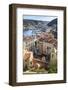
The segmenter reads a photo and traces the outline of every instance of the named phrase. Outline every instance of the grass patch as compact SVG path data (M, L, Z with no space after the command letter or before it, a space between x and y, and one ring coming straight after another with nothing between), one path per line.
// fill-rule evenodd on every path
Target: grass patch
M57 73L57 64L53 65L50 65L48 72L49 73Z
M33 72L31 71L38 73L43 73L48 72L43 68L39 68L33 69L35 68L31 69L30 68L29 72Z

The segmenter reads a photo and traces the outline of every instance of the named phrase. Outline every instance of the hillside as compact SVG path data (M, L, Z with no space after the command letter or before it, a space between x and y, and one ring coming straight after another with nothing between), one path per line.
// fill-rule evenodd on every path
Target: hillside
M55 36L53 37L57 38L57 19L53 19L53 20L49 22L50 21L46 21L32 20L24 19L23 21L24 31L24 35L27 35L25 34L30 35L31 35L33 31L34 33L41 32L39 33L46 32L50 32Z

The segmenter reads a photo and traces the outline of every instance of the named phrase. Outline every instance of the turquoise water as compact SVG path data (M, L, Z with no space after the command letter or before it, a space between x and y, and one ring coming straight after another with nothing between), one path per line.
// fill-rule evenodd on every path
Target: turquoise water
M28 31L24 31L24 36L32 36L32 30L26 30Z

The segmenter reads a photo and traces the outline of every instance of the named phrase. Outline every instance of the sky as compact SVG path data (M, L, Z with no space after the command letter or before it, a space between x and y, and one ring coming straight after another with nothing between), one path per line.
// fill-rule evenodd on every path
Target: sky
M39 20L46 21L50 21L57 18L56 16L46 16L34 15L24 15L23 17L24 19L35 20Z

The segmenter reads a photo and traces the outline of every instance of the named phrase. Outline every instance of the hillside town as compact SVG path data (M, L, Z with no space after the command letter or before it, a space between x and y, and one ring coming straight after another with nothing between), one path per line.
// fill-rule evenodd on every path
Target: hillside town
M23 73L26 74L30 74L34 73L32 74L36 73L34 74L45 73L57 73L57 19L55 19L49 22L43 21L24 20L23 22L24 24L23 23L24 28L23 41Z

